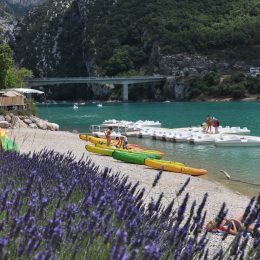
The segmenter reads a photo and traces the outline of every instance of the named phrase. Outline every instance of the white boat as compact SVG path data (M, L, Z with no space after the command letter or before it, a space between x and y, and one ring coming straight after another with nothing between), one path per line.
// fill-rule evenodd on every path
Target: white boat
M99 107L100 107L104 106L101 104L96 105Z
M78 105L74 104L73 107L74 112L76 110L78 110Z
M175 134L173 138L173 141L179 143L188 141L187 140L187 138L191 136L191 133L189 132L179 132Z
M217 137L219 137L219 135L207 134L203 134L205 135L198 135L193 137L189 139L189 142L193 144L214 144Z
M158 121L152 121L148 120L142 121L143 120L139 120L134 123L135 124L143 126L141 127L150 126L156 126L154 127L158 126L161 126L161 123Z
M151 138L152 134L153 136L154 131L149 129L149 128L145 129L144 129L139 132L139 138Z
M216 146L227 147L238 147L236 146L243 147L255 147L259 146L260 148L260 137L252 136L240 137L242 136L223 136L219 138L216 138L215 143Z
M228 126L224 127L220 126L218 129L219 133L226 134L250 134L251 131L246 127L241 128L239 127L232 127Z
M173 137L174 139L175 132L167 132L165 135L166 141L174 142L173 141Z
M155 132L155 139L157 140L166 141L166 132L158 131L160 132Z

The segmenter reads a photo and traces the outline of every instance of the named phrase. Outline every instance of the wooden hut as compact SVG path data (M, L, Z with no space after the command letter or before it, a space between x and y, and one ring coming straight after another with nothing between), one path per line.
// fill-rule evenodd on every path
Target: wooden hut
M10 90L8 91L0 91L0 108L7 110L27 110L27 106L25 103L25 96L15 91Z

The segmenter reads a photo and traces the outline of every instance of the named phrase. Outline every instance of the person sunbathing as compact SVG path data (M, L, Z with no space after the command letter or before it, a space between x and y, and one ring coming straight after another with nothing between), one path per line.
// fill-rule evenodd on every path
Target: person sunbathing
M221 223L219 225L216 219L212 220L211 221L207 223L206 228L209 231L220 231L227 232L230 234L235 235L239 233L240 232L246 231L249 232L257 231L258 234L260 232L259 227L256 231L255 228L255 224L250 224L250 225L246 227L242 222L243 218L243 215L233 219L223 219Z

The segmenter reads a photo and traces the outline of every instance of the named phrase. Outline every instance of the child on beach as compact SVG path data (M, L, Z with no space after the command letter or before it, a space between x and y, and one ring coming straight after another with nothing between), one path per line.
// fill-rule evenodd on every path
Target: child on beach
M112 127L108 127L105 131L104 133L105 133L106 142L107 146L110 146L111 141L111 137Z
M116 137L116 141L117 140L119 141L114 145L119 148L122 147L124 149L129 149L127 148L128 144L128 140L126 136L120 135L122 136Z

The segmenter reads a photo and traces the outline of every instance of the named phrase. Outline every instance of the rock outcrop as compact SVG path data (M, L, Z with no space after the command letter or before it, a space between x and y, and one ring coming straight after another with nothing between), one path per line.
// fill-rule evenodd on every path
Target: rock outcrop
M159 60L159 68L160 74L165 75L172 75L185 77L186 76L194 76L205 75L210 71L215 70L223 74L231 74L235 72L242 72L247 73L249 72L249 68L253 66L260 65L260 60L253 60L247 63L243 61L232 63L228 63L224 61L211 59L206 56L195 54L191 54L179 53L181 54L167 55L162 55Z
M0 127L3 128L29 128L47 130L54 131L58 131L59 129L59 125L55 123L52 123L34 116L18 116L12 114L12 113L5 116L0 116Z

